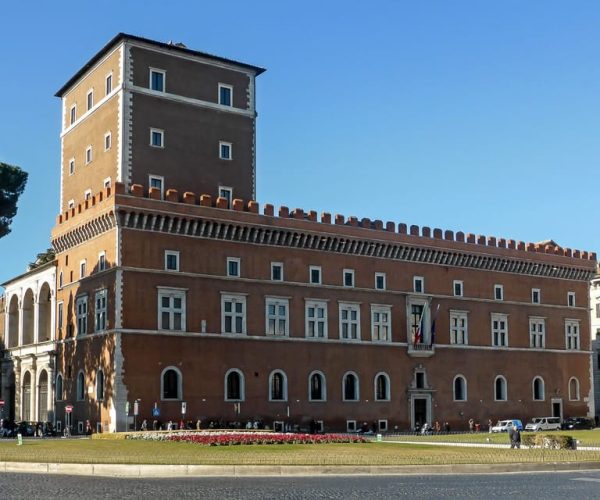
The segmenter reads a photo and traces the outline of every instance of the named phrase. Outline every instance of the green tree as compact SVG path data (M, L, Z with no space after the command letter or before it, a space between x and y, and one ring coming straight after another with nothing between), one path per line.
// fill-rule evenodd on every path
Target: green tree
M0 162L0 238L10 233L10 225L17 212L17 204L19 197L24 190L28 177L28 173L17 167Z

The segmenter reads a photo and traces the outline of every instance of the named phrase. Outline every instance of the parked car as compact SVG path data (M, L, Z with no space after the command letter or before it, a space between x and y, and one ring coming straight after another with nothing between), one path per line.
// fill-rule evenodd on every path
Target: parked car
M503 420L499 421L493 426L491 430L493 433L504 432L508 432L508 429L514 425L515 425L519 431L523 431L523 425L520 419L510 419L508 420Z
M535 431L533 432L548 430L561 430L561 422L559 417L540 417L534 419L525 426L525 431Z
M587 429L592 429L595 427L595 423L593 419L585 417L569 417L564 420L562 425L562 429L568 430Z

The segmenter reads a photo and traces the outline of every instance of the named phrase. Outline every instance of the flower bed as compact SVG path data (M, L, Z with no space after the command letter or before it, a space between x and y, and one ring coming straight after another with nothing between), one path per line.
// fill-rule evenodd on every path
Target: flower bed
M337 434L319 434L252 432L189 432L167 433L144 432L127 436L127 439L142 440L186 442L209 446L256 445L279 444L299 444L364 443L368 441L360 436Z

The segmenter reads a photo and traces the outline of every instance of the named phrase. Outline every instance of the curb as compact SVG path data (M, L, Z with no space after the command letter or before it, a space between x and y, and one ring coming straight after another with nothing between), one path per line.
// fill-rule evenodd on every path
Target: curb
M237 465L233 466L209 465L160 465L76 464L9 462L0 462L0 472L9 473L30 473L68 475L79 475L103 477L136 478L216 477L289 476L371 475L375 476L396 475L423 475L423 465L385 466L298 466L288 465L274 466ZM475 464L429 465L427 469L427 475L521 473L544 472L591 471L600 470L600 462L576 462L568 463L551 462L547 463Z

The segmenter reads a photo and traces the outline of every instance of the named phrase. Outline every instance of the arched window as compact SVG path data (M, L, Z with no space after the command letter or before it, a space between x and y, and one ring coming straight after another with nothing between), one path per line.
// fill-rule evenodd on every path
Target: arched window
M343 401L359 401L359 384L358 377L353 372L349 372L344 375L343 380Z
M182 400L182 375L179 369L171 366L164 369L161 375L161 400Z
M495 400L498 401L507 401L507 384L506 379L502 376L497 376L495 380L494 386Z
M320 371L314 371L309 376L309 401L326 401L326 384L325 377Z
M574 401L579 401L580 399L580 388L578 379L574 377L572 377L569 381L569 400Z
M279 370L277 370L272 372L269 378L269 401L287 401L287 378L284 372Z
M385 373L381 372L376 375L374 380L375 388L374 386L375 400L378 401L390 401L390 385L389 376Z
M225 376L225 401L243 401L245 396L244 392L244 379L243 374L240 370L236 369L230 369Z
M23 376L22 387L22 419L27 421L32 420L31 395L32 389L32 377L30 372L27 370Z
M62 374L59 373L56 378L55 393L55 397L56 401L63 401L63 379Z
M85 398L85 379L83 371L80 371L77 378L76 395L76 397L77 401L83 401Z
M99 402L100 401L104 400L104 375L103 370L98 370L96 377L96 398Z
M453 389L454 401L467 401L467 383L465 377L461 375L457 375L454 379L453 385Z
M533 401L545 401L545 385L543 379L540 377L535 377L533 380Z

